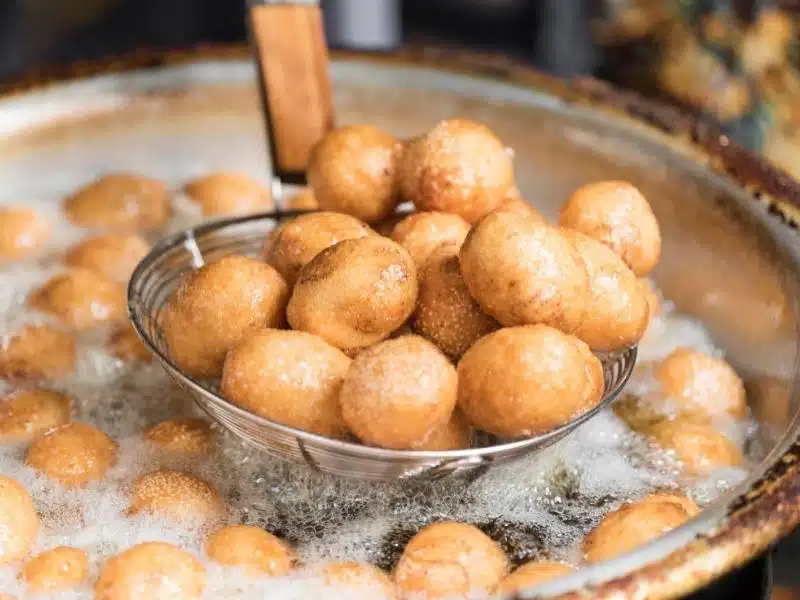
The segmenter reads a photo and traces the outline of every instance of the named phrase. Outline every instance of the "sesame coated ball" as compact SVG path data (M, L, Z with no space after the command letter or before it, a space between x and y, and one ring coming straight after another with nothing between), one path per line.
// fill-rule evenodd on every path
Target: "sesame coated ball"
M76 343L73 335L49 324L29 324L3 338L0 342L0 377L15 380L58 379L71 373L74 368L76 356Z
M282 576L288 574L292 569L297 559L295 552L282 540L258 527L246 525L232 525L219 530L210 536L206 545L207 556L221 565L241 567L252 574L258 574L268 576Z
M49 223L44 217L32 210L23 207L9 206L2 206L0 210L0 263L24 258L42 247L50 236L51 228Z
M209 174L198 178L188 183L184 191L189 198L200 206L203 215L208 217L215 216L238 215L270 210L274 207L270 188L243 173L222 171Z
M71 588L80 585L87 579L88 565L88 556L85 550L69 547L57 547L39 554L27 562L21 572L19 578L25 582L29 590L40 593Z
M87 238L68 250L65 257L65 262L72 267L84 267L109 280L124 283L128 281L138 263L143 259L150 249L150 244L137 234L110 234Z
M40 522L32 498L26 489L14 479L0 475L0 565L11 563L25 557L35 542L39 530Z
M460 247L469 231L470 227L466 221L457 215L440 212L416 212L408 216L398 223L393 229L390 237L408 251L417 266L421 267L433 251L444 244L450 244Z
M69 422L71 418L71 402L69 397L59 392L40 389L28 389L17 391L0 400L0 443L30 441L39 435Z
M164 421L153 426L144 432L143 438L147 441L162 449L178 455L187 456L208 456L214 452L216 441L215 434L207 420L193 418L178 418Z
M216 520L224 515L225 507L222 499L217 491L206 482L196 476L176 471L160 470L140 476L133 484L129 514L152 514L177 520Z

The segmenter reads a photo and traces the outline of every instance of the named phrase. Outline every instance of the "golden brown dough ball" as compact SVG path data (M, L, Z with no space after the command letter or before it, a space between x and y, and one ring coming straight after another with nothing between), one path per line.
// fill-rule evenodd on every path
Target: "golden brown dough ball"
M320 336L330 344L350 354L386 338L406 321L413 310L417 297L417 270L408 252L396 243L380 236L368 236L357 239L345 240L321 252L301 270L287 309L288 320L293 329L304 331Z
M270 188L242 173L230 172L217 172L196 179L187 184L184 191L193 201L199 205L204 216L236 215L269 210L274 207Z
M652 397L647 396L641 397L632 394L628 394L613 402L612 407L615 415L626 423L628 427L635 431L642 431L659 421L668 418L669 414L661 402Z
M319 206L322 210L346 213L369 223L380 221L390 215L399 202L398 169L398 157L402 146L392 135L378 128L368 125L351 125L334 129L318 142L311 154L307 173L308 181Z
M650 317L651 321L654 318L663 314L662 299L655 285L648 278L641 278L638 280L642 293L644 294L648 304Z
M446 245L434 250L419 271L419 290L416 308L411 320L411 326L413 331L433 342L439 349L452 358L460 358L475 341L498 328L499 324L484 312L470 294L462 276L459 264L459 248L452 245Z
M585 266L590 282L590 294L588 306L582 322L574 334L596 351L611 351L623 349L635 345L645 333L648 325L650 313L648 302L636 277L619 256L606 246L578 232L563 229L563 234L572 242Z
M315 210L319 208L319 205L313 192L310 188L304 188L287 198L284 204L284 209L290 211Z
M116 173L101 177L79 189L72 195L65 199L63 206L66 216L71 223L77 226L92 229L101 229L117 231L132 231L154 229L162 226L171 215L170 194L162 182L156 179L129 173Z
M417 266L421 267L433 251L443 244L453 244L460 247L469 231L470 227L466 221L457 215L440 212L416 212L408 216L397 224L393 229L390 237L408 251Z
M458 405L470 421L478 428L504 438L515 438L542 433L562 425L596 405L601 400L603 389L603 375L601 363L591 352L586 344L577 338L544 325L504 328L479 339L464 355L458 365Z
M700 476L705 475L716 469L724 467L740 467L744 465L745 460L738 448L719 431L711 425L698 420L690 415L672 420L659 421L643 431L655 444L672 453L682 464L688 474Z
M71 418L71 400L65 395L58 392L38 389L16 391L0 401L0 442L12 442L29 441L53 428L63 425L69 422Z
M25 459L25 464L39 471L47 477L67 486L81 486L103 477L108 470L116 464L118 447L116 443L103 432L86 423L74 422L59 427L36 439L30 447Z
M434 429L428 436L423 443L415 446L415 450L434 451L444 451L465 449L471 447L473 435L473 431L471 426L460 410L456 408L447 422Z
M366 444L395 449L409 449L423 444L436 428L443 426L450 418L456 402L457 376L454 368L443 354L431 343L418 336L408 335L380 343L362 352L354 359L341 388L340 399L343 417L351 432Z
M124 361L135 361L143 363L151 363L153 358L149 351L136 332L131 326L124 326L112 333L108 342L109 351L117 358Z
M190 600L202 598L206 582L205 569L200 561L184 550L163 542L145 542L137 545L108 560L101 570L94 588L95 600L141 600L145 598L155 600Z
M508 561L503 551L494 541L472 525L453 522L440 522L425 527L409 541L394 571L394 581L400 592L407 597L417 593L431 599L459 596L470 593L490 591L507 575Z
M241 567L250 573L277 577L285 575L291 571L297 559L295 552L282 540L258 527L245 525L232 525L219 530L210 536L206 548L207 555L213 560L223 565Z
M28 305L32 308L56 317L65 324L79 331L106 324L124 322L127 316L126 292L124 286L100 276L85 268L74 268L68 272L53 277L41 287L31 293L28 299Z
M397 224L404 220L409 215L406 213L394 213L378 223L371 224L372 229L379 235L390 238L393 231Z
M685 523L697 513L696 505L686 498L665 498L662 493L655 497L647 497L639 501L627 504L607 514L602 520L585 538L582 546L587 562L597 562L609 559L638 547Z
M135 268L150 250L150 246L144 239L137 235L110 234L88 238L69 249L64 260L69 266L86 268L110 280L124 283L128 281Z
M215 435L209 423L203 419L185 418L179 418L161 422L148 429L144 434L144 439L158 447L173 453L188 456L208 456L214 452L216 441Z
M37 325L29 324L12 334L0 344L0 377L11 379L56 379L69 375L74 367L76 355L76 342L72 335L53 326L45 324Z
M590 281L584 265L574 245L556 229L542 222L506 212L493 212L472 228L460 250L461 273L471 294L485 311L506 326L542 323L569 333L574 331L582 324L591 296Z
M223 501L218 492L203 480L192 475L176 471L160 470L139 477L133 484L129 514L153 514L178 520L215 520L223 516L225 508Z
M577 190L562 208L559 223L563 227L578 231L608 246L619 255L638 277L646 276L658 263L661 250L661 237L658 223L647 201L637 188L625 181L604 181L585 185Z
M253 333L228 352L223 369L221 391L224 397L249 411L281 424L329 437L340 438L347 436L347 429L342 419L339 401L339 392L351 361L346 355L317 336L299 331L284 331L267 329Z
M512 213L524 217L529 217L543 222L547 222L544 216L528 202L524 200L521 193L517 187L513 186L506 195L502 202L495 208L495 211L503 211Z
M43 246L49 237L51 229L49 223L45 218L34 211L22 207L6 206L0 208L0 263L11 260L17 260L25 257Z
M27 562L21 571L19 578L27 584L28 589L34 592L46 592L74 587L86 581L88 569L88 556L84 550L70 547L57 547L48 551L42 552Z
M723 359L684 347L675 350L661 362L655 371L655 378L660 383L663 394L681 404L682 411L703 413L713 416L728 416L739 419L744 418L748 411L743 382L729 364Z
M281 224L267 236L262 253L264 260L278 271L290 286L294 285L301 268L309 262L323 250L343 240L360 238L373 234L369 226L355 218L345 214L329 212L317 212L298 216Z
M426 134L408 141L405 146L400 167L400 187L403 198L414 203L418 210L439 211L458 214L470 223L475 223L503 202L515 184L512 156L499 139L484 125L464 119L443 120Z
M571 566L563 563L552 561L539 561L535 560L526 563L519 567L504 579L500 583L496 590L496 594L513 594L538 585L545 581L557 578L574 572L576 570Z
M206 378L220 376L226 353L251 331L264 327L278 327L284 322L284 311L289 292L287 284L274 268L257 260L242 256L228 256L216 262L206 265L190 274L170 297L163 311L162 327L170 356L181 369L191 376Z
M0 566L23 558L29 551L36 539L39 528L39 518L31 497L27 490L14 479L0 475Z
M322 575L329 586L352 589L356 592L369 593L369 597L378 600L392 600L397 597L393 583L389 576L379 568L372 565L350 561L344 561L326 564L321 570Z

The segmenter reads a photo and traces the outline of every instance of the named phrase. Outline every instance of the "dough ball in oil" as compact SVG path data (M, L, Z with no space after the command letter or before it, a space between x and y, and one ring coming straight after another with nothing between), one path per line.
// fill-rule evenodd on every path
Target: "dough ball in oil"
M76 343L73 335L49 324L29 324L0 340L0 377L15 380L58 379L71 373L74 368L76 356Z
M472 427L460 410L456 408L448 421L433 430L427 437L424 442L415 446L415 450L436 451L444 451L465 449L471 447L472 443L473 433Z
M193 180L186 185L184 191L189 198L200 206L203 215L208 217L217 216L238 215L271 210L274 206L270 188L242 173L225 171L212 173Z
M522 565L502 580L496 591L497 594L514 594L538 585L546 581L570 574L575 571L574 567L560 562L552 561L545 561L533 560Z
M380 221L392 213L399 201L398 171L398 161L401 145L392 135L376 127L368 125L349 125L332 130L316 144L310 156L307 174L309 184L320 208L326 211L335 211L351 215L369 223Z
M187 520L213 521L222 517L225 511L224 503L218 492L206 482L195 476L177 471L160 470L140 476L133 484L129 514L152 514L180 521Z
M366 597L376 600L395 600L397 596L394 584L389 576L379 568L370 564L351 561L342 561L325 564L320 570L322 576L328 585L339 589L346 588L352 589L356 598Z
M416 308L411 320L411 326L414 332L433 342L442 352L455 359L459 358L472 346L475 341L498 328L499 324L482 310L479 304L472 298L462 276L459 261L458 247L453 245L445 245L434 250L419 271L419 290Z
M13 443L33 440L37 436L69 422L71 418L71 402L69 397L59 392L37 389L26 389L17 391L0 400L0 443Z
M109 280L123 283L127 282L138 264L150 250L150 245L141 236L134 234L109 234L85 239L67 251L65 261L69 266L86 268Z
M690 414L673 419L660 421L642 431L657 446L674 454L675 458L681 462L688 475L704 476L716 469L724 467L744 467L745 460L740 450L722 433L709 423L695 418Z
M590 281L585 267L576 248L560 231L540 221L506 212L494 212L474 226L460 250L460 268L468 289L483 309L505 326L532 324L550 325L568 333L574 332L583 322L591 297Z
M67 326L79 331L87 330L101 325L125 322L127 315L126 292L123 285L99 275L87 268L74 268L67 272L53 277L41 287L33 291L28 299L28 305L32 308L55 317Z
M267 236L262 253L264 260L278 271L290 286L294 285L300 270L323 250L344 240L361 238L373 234L369 226L354 217L345 214L330 212L315 212L302 215L284 222Z
M292 570L297 559L296 553L284 541L256 526L242 525L233 525L222 528L211 535L206 545L206 552L209 558L222 565L241 567L251 574L277 577L286 575Z
M87 580L88 568L88 556L85 550L69 547L57 547L39 554L27 562L21 572L19 578L25 582L28 590L39 593L66 589L78 586Z
M462 218L457 215L440 212L416 212L408 216L397 224L393 229L390 237L408 251L417 266L421 267L433 251L443 244L451 244L460 247L469 231L470 225Z
M0 475L0 566L16 561L26 556L35 542L39 530L40 522L32 498L26 489L14 479Z
M394 571L394 580L398 589L405 598L417 594L431 599L440 598L461 597L469 593L478 593L492 591L508 572L508 560L502 549L489 537L472 525L453 522L440 522L425 527L409 541Z
M403 199L414 203L417 209L423 211L438 211L457 214L470 223L475 223L502 203L515 183L512 156L495 134L484 125L465 119L443 120L427 133L407 142L404 149L400 169L400 186Z
M182 370L193 377L207 378L220 376L226 353L250 332L265 327L279 327L284 321L284 310L289 292L287 284L274 268L260 261L242 256L228 256L216 262L205 265L188 276L168 300L162 314L162 328L170 356Z
M601 400L603 389L603 375L601 363L591 352L586 344L577 338L544 325L534 325L501 329L478 340L461 359L458 365L458 405L475 427L504 438L517 438L545 432L560 426L593 407Z
M368 236L340 242L323 251L302 268L287 309L288 321L292 328L317 335L332 345L350 354L384 339L404 324L413 311L418 296L417 270L408 252L396 243L379 236Z
M94 600L199 600L203 595L206 583L205 569L200 561L184 550L164 542L145 542L132 547L109 559L102 568L94 587Z
M179 455L191 457L209 456L214 452L216 444L216 436L207 420L192 418L176 418L159 423L146 430L143 436L145 440L164 450Z
M25 460L26 465L35 469L50 479L67 486L81 486L102 478L110 468L116 464L118 451L117 444L103 432L85 422L74 422L59 427L36 439L29 448Z
M74 225L85 228L127 232L156 229L163 226L172 213L170 193L162 182L156 179L132 173L115 173L103 176L79 189L64 200L63 209L68 220Z
M136 332L130 325L125 325L113 332L108 341L108 348L109 352L122 361L129 361L145 363L152 363L153 357Z
M450 419L456 402L457 376L454 368L443 354L431 343L418 336L408 335L380 343L360 353L353 361L341 389L340 398L343 417L351 432L366 444L394 449L410 449L424 444L429 436Z
M578 231L608 246L617 253L638 277L646 276L656 265L660 257L661 247L660 228L650 205L638 189L628 182L620 181L604 181L585 185L577 190L561 209L559 224L563 227Z
M339 402L339 392L351 361L344 353L314 335L298 331L284 331L267 329L253 333L228 353L224 366L221 385L222 395L235 404L263 417L282 424L328 437L341 438L346 436L347 430L342 418Z
M2 206L0 210L0 265L4 262L23 259L39 249L44 245L50 236L51 228L50 224L43 216L32 210L19 206Z

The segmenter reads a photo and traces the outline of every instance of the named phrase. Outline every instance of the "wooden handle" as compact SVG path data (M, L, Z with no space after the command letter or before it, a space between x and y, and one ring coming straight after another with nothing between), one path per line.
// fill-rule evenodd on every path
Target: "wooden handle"
M333 114L328 67L328 56L320 7L314 4L293 4L266 3L251 5L249 10L251 34L261 78L262 96L272 154L274 174L283 182L303 184L312 146L333 127Z

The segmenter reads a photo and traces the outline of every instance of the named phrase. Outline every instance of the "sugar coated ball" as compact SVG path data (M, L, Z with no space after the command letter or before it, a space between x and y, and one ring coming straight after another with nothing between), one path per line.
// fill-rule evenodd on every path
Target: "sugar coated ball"
M76 354L76 343L73 335L51 325L45 324L29 324L3 338L0 348L0 377L11 379L58 379L71 373L74 369Z
M415 450L436 451L444 451L465 449L471 447L473 435L473 431L471 425L460 410L456 408L448 421L433 430L427 437L424 442L415 446Z
M478 428L504 438L516 438L544 432L560 426L595 406L601 400L603 389L603 373L601 363L591 352L586 344L577 338L544 325L534 325L501 329L478 340L464 355L458 364L458 404L470 421Z
M577 190L561 209L559 224L564 227L578 231L608 246L621 257L637 276L641 277L649 273L657 264L661 254L661 236L658 223L648 202L637 188L625 181L604 181L585 185Z
M716 469L724 467L742 467L745 463L742 453L726 436L710 424L696 419L691 414L671 420L659 421L643 431L656 445L674 454L675 458L680 461L688 474L700 476L705 475Z
M207 456L213 453L216 443L214 431L206 420L190 418L179 418L164 421L153 426L146 431L143 436L145 440L164 450L184 456Z
M433 251L443 244L453 244L457 247L460 247L469 231L470 227L466 221L457 215L440 212L416 212L408 216L397 224L393 229L390 237L407 250L418 267L422 266Z
M0 400L0 443L29 441L41 434L69 422L71 418L71 402L68 396L58 392L39 389L28 389L15 392Z
M425 527L409 541L394 571L394 580L400 592L406 596L417 594L429 598L446 598L493 590L507 574L508 562L503 550L489 537L472 525L453 522L440 522Z
M42 216L32 210L23 207L5 206L0 208L0 263L5 261L22 259L42 247L49 237L51 229L49 222Z
M140 476L134 483L131 495L130 515L144 513L153 514L178 520L214 520L223 516L225 508L223 501L218 492L206 482L196 476L176 471L160 470Z
M190 274L170 297L163 311L162 328L170 356L181 369L191 376L206 378L220 376L226 353L251 331L264 327L278 327L284 322L284 310L288 296L288 286L275 269L257 260L242 256L228 256L216 262L208 264Z
M144 598L155 600L194 600L202 597L206 582L205 569L200 561L184 550L163 542L145 542L137 545L108 560L102 568L94 588L95 600L140 600Z
M383 220L393 211L399 200L399 188L397 179L398 157L401 147L398 141L390 134L378 128L367 125L351 125L334 129L319 141L312 151L307 172L308 182L321 209L349 214L369 223Z
M297 559L295 552L282 540L258 527L246 525L232 525L219 530L210 536L206 546L206 552L211 559L223 565L241 567L250 573L271 576L283 576L291 571Z
M318 335L330 344L348 353L354 353L387 337L407 320L413 310L417 297L417 270L408 252L396 243L380 236L368 236L364 238L345 240L323 251L302 268L287 309L288 320L292 328Z
M148 363L152 362L152 356L145 345L136 332L132 327L125 325L113 332L108 341L108 349L117 358L124 361L134 361L144 363Z
M67 251L65 258L67 264L74 267L82 267L88 269L109 280L121 282L127 282L138 264L150 250L150 244L137 234L109 234L85 239Z
M452 119L440 122L429 132L406 143L400 166L400 187L403 198L414 203L418 210L447 212L457 214L470 223L475 223L505 200L511 188L515 185L512 156L495 134L484 125L464 119Z
M506 326L533 324L546 324L569 333L574 332L583 322L591 295L590 281L585 267L575 246L556 229L542 222L505 212L494 212L474 226L460 250L460 269L469 292L486 312Z
M50 550L40 553L25 564L19 576L26 584L28 589L34 592L47 592L75 587L81 584L87 579L88 565L88 556L85 550L69 547L57 547Z
M242 173L234 172L217 172L206 175L194 180L187 184L184 191L191 199L199 205L204 216L236 215L269 210L274 207L270 188Z
M563 563L552 561L541 561L535 560L526 563L519 567L509 575L503 579L497 588L495 593L502 594L514 594L538 585L543 582L572 573L576 570L571 566Z
M25 463L49 478L68 486L80 486L101 478L117 461L117 444L103 432L84 422L73 422L57 428L34 440L27 453Z
M26 489L14 479L0 475L0 566L23 558L29 551L36 539L39 529L40 522L32 498Z
M321 575L329 586L337 588L347 588L356 593L359 598L361 594L375 600L394 600L397 596L394 588L394 584L388 575L379 568L369 564L350 561L328 563L321 568Z
M529 203L521 198L511 198L503 201L495 210L495 212L506 212L517 215L524 218L531 218L545 223L547 222L544 216L534 207Z
M346 436L347 430L341 415L339 392L351 361L346 355L317 336L303 332L266 329L251 334L229 352L224 365L221 384L222 395L235 404L275 422L325 436L341 438Z

